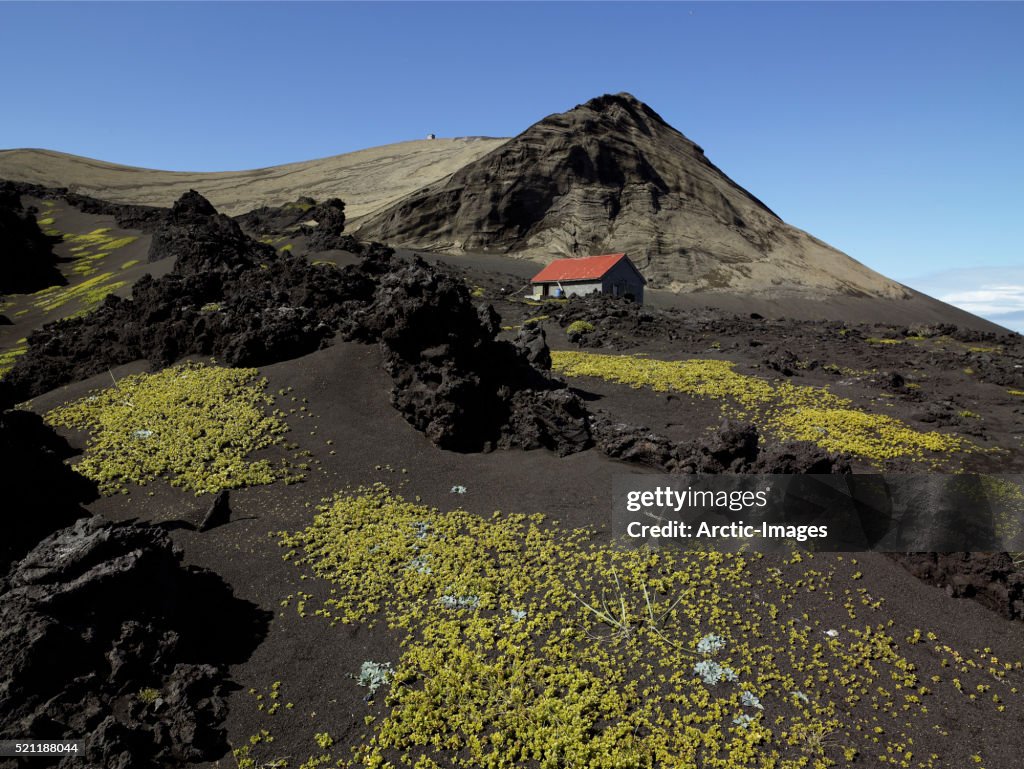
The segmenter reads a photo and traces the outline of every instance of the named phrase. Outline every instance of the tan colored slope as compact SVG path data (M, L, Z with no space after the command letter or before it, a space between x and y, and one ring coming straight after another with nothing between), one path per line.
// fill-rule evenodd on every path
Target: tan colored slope
M0 151L0 178L55 187L69 187L72 191L115 202L168 206L188 189L197 189L225 214L236 215L263 205L279 205L305 195L320 199L340 196L346 203L346 214L353 221L386 207L414 191L445 178L504 143L506 139L472 137L401 142L326 158L252 170L224 172L173 172L124 166L49 150L19 149Z

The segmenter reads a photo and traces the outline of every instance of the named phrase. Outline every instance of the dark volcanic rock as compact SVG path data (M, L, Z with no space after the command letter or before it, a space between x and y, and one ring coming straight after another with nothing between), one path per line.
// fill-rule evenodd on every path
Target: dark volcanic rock
M853 471L848 457L829 453L812 443L806 442L790 442L779 446L773 446L761 451L751 470L756 473L817 474L848 473Z
M154 246L165 256L176 256L171 274L158 278L143 276L134 286L131 300L110 296L90 315L55 322L29 336L29 350L8 374L9 385L19 401L69 382L85 378L111 367L146 358L156 366L165 366L188 355L213 355L231 365L258 365L303 355L325 345L348 312L350 302L362 302L371 297L376 280L371 276L390 252L367 246L367 270L310 264L305 258L280 253L247 237L232 219L216 214L202 196L189 193L177 203L167 224L154 235Z
M683 316L677 311L667 311L648 308L622 297L614 297L607 294L596 293L588 295L571 297L560 310L553 313L553 318L564 328L570 327L574 322L581 321L590 325L593 329L581 334L570 334L570 341L583 347L601 347L632 346L636 339L660 337L671 340L676 338Z
M398 263L381 277L372 302L355 316L347 331L350 338L381 341L385 367L395 382L391 400L407 420L440 447L460 451L488 450L496 447L551 448L564 455L590 446L586 411L578 397L566 391L561 383L548 379L529 363L530 349L494 339L501 325L491 307L476 308L464 283L416 258L410 263ZM534 342L533 356L544 359L546 347Z
M136 283L130 300L109 296L95 312L46 326L29 337L29 348L6 377L15 398L24 399L130 361L147 358L154 366L165 366L188 355L213 355L230 365L259 365L302 355L325 345L339 330L346 338L382 344L385 368L395 381L392 402L408 421L443 448L476 452L501 446L548 447L564 455L590 445L586 411L576 396L570 393L535 367L550 368L550 355L542 334L524 338L519 346L495 340L501 322L491 306L475 307L464 282L421 261L396 260L390 250L375 244L353 246L363 256L360 265L343 268L310 264L305 258L281 253L246 236L235 221L220 215L198 193L190 193L177 202L166 223L154 236L154 250L176 259L172 272L161 278L145 276ZM343 227L343 205L327 201L324 220Z
M86 738L85 755L62 760L60 766L134 767L179 766L215 759L226 749L221 723L227 710L223 697L226 665L243 660L265 634L268 618L249 604L235 599L226 585L211 573L183 568L167 534L159 529L127 524L112 524L95 518L83 520L41 542L0 583L0 734L38 739Z
M591 427L597 448L609 457L669 471L676 467L678 449L676 443L665 436L659 435L646 428L622 423L615 423L603 418L594 418Z
M800 362L796 355L788 350L777 348L772 348L763 361L767 368L777 371L787 377L791 377L795 375L800 367Z
M198 529L201 533L225 524L230 521L231 512L229 500L230 493L229 489L222 489L217 495L204 517Z
M280 234L297 226L299 222L309 218L307 214L316 204L314 199L309 197L300 197L296 201L279 206L263 206L234 217L247 234L258 236Z
M65 201L84 213L91 214L113 216L119 228L132 229L150 232L165 221L169 213L169 209L142 205L115 203L97 199L89 196L71 192L66 188L53 188L22 182L4 182L4 184L21 195L27 195L41 199Z
M57 259L51 248L61 239L47 236L40 229L33 214L22 207L20 195L16 187L5 182L0 182L0 293L31 293L53 285L62 285L67 282L56 267Z
M42 539L58 529L69 525L79 518L91 515L81 506L99 497L95 484L72 470L64 461L74 453L70 446L34 413L18 410L6 410L10 404L0 403L0 485L4 490L0 545L0 577L7 571L12 562L20 558Z
M266 206L250 211L235 218L245 232L255 236L301 234L308 236L309 251L321 251L338 248L349 250L346 246L355 244L355 240L343 234L345 225L345 203L337 198L331 198L320 203L309 197L301 197L296 201L279 206Z
M517 348L522 350L528 362L536 368L548 372L552 366L552 360L549 348L547 344L545 331L537 325L521 327L514 342Z
M512 395L508 423L503 427L498 446L502 448L520 448L525 449L546 448L561 456L572 454L590 446L592 442L590 431L590 417L581 399L566 388L539 390L535 389L521 390Z
M898 553L888 555L921 580L929 584L944 588L952 596L972 598L988 608L1010 619L1024 619L1024 571L1014 564L1010 555L1005 553L955 552L951 553Z
M310 210L306 219L316 223L302 226L302 231L308 238L308 246L311 251L322 251L334 249L347 250L352 251L352 239L344 234L345 220L345 203L339 199L332 198Z
M180 274L196 274L237 270L251 268L264 260L272 260L277 253L273 247L253 240L243 233L238 223L226 215L218 214L212 205L196 191L191 190L175 202L167 219L153 234L148 257L150 262L170 258L175 260L174 271Z
M765 450L759 447L759 433L753 425L733 425L726 420L710 438L677 443L646 428L616 423L606 419L593 419L592 430L597 448L610 457L676 473L751 473L760 474L783 473L850 473L850 463L844 458L828 454L810 443L796 442Z

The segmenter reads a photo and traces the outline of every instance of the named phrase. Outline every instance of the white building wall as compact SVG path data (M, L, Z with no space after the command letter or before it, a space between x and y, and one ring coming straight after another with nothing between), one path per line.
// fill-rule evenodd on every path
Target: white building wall
M602 291L602 281L591 281L589 282L562 282L560 287L562 288L565 297L583 295ZM534 284L532 298L537 299L545 298L543 292L544 288L544 284ZM560 286L556 283L548 284L548 298L554 297L556 291Z
M603 284L599 281L592 282L585 282L565 283L561 284L566 296L580 296L597 292L601 292Z

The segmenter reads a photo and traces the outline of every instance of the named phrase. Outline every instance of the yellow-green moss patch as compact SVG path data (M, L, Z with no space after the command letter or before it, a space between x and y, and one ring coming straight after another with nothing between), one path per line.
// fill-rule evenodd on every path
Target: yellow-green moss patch
M259 379L255 369L231 369L188 362L156 373L130 376L105 389L94 391L88 397L52 410L44 418L52 425L84 430L90 434L83 457L75 466L78 472L98 482L105 495L124 490L129 483L142 485L162 477L197 494L244 486L267 484L281 478L293 477L285 464L275 467L267 459L251 460L250 454L279 442L288 427L278 416L268 413L274 399L264 392L265 380Z
M825 388L793 385L790 381L777 383L735 372L735 364L728 361L703 359L664 361L628 355L604 355L578 351L556 351L552 353L553 368L568 376L593 376L638 388L645 387L664 392L675 392L722 401L723 411L729 415L750 419L780 440L803 440L812 442L829 451L849 452L876 462L899 457L919 459L932 455L975 450L974 444L959 436L930 431L919 431L892 417L865 412Z
M385 701L382 717L363 719L368 730L353 754L320 754L339 766L489 767L678 767L710 769L817 769L850 765L934 768L942 750L961 746L934 739L927 755L914 757L913 735L943 728L943 703L962 698L957 684L1008 692L1019 683L1021 664L998 660L990 649L961 652L921 629L901 629L872 616L884 603L855 581L857 560L821 566L806 552L779 561L754 555L620 548L592 543L593 532L546 525L541 517L498 514L486 519L461 510L443 512L406 501L379 485L327 501L308 529L280 535L285 558L329 586L325 600L303 592L282 601L302 615L334 625L386 623L402 640L392 674L377 696ZM975 701L976 717L998 728L1011 728L1014 717L989 697ZM333 724L310 723L311 737ZM958 678L951 684L944 668L950 664ZM356 677L359 659L347 661Z
M2 379L11 368L15 365L17 358L23 355L27 352L27 345L20 343L10 350L0 351L0 379Z
M578 320L569 324L569 325L566 329L566 333L571 335L574 334L581 334L591 332L595 330L595 326L590 322L583 320Z
M126 281L117 280L113 272L104 272L71 286L53 286L33 294L33 303L36 308L46 312L51 312L62 308L69 304L76 305L77 309L73 315L83 314L96 308L106 296L127 285Z

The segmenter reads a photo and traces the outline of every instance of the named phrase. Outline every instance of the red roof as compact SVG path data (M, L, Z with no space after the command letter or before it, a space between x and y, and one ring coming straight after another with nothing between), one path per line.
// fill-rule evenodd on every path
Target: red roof
M532 278L531 283L588 280L599 279L621 260L626 257L625 252L616 254L560 259L553 261Z

